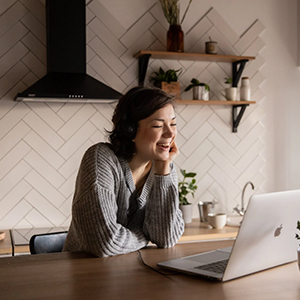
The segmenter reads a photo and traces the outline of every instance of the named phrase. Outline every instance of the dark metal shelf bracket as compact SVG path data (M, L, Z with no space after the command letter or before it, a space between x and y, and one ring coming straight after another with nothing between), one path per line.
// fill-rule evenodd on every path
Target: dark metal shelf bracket
M139 86L144 86L144 83L147 70L148 66L148 63L151 56L151 54L145 54L139 57Z
M238 83L243 72L244 68L246 64L249 60L247 59L243 60L240 60L232 63L232 87L237 87ZM239 69L238 67L239 65Z
M237 129L244 113L245 111L247 106L249 106L249 104L243 104L241 105L233 105L232 110L232 132L237 132ZM238 114L238 111L238 107L240 107L240 110Z

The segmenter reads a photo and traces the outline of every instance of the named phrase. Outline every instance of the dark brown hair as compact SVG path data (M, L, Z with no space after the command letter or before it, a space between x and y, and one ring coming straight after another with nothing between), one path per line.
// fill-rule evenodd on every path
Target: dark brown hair
M120 98L113 115L112 120L114 126L113 130L109 133L109 140L116 155L124 158L127 160L131 159L136 151L134 142L132 141L135 137L139 125L139 121L152 115L153 113L169 104L174 105L174 97L157 88L134 87Z

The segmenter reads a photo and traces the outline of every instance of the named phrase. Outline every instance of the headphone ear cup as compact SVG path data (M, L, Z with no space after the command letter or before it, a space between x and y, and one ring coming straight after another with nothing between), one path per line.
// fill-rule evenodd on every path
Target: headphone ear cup
M135 138L136 134L136 128L135 124L131 121L127 121L129 120L125 121L123 127L124 125L124 132L123 132L125 137L129 140L133 140Z

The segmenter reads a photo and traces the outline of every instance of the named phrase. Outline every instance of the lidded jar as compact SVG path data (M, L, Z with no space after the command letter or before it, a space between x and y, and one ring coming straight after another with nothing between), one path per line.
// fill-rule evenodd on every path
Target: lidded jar
M250 101L251 99L251 90L249 77L242 77L240 92L240 100L243 101Z

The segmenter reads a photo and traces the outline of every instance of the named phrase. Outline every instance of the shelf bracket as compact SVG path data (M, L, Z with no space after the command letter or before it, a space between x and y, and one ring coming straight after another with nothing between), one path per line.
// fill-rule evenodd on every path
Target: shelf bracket
M247 59L243 59L245 60L240 60L232 63L232 79L233 79L232 83L232 87L237 87L239 81L243 71L246 64L249 60ZM239 69L238 67L239 64Z
M145 54L139 57L139 86L144 86L144 83L147 70L148 66L148 63L151 56L151 54Z
M244 113L246 109L247 106L249 106L249 104L244 104L242 105L233 105L232 110L232 132L237 132L237 129ZM237 111L239 106L240 108L239 114Z

